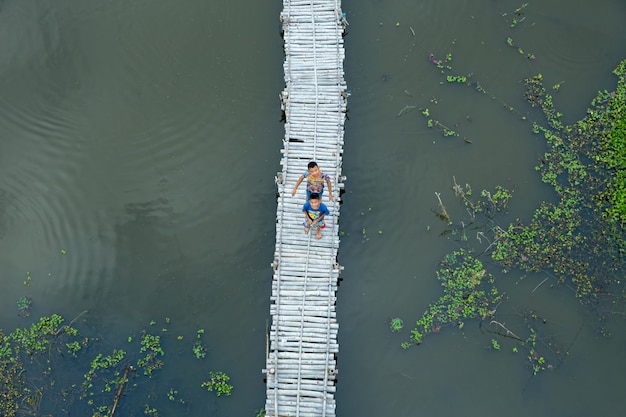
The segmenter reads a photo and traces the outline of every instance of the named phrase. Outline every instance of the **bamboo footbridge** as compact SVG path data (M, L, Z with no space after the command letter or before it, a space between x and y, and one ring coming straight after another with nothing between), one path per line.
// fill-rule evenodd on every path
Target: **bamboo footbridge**
M281 161L282 171L275 176L278 188L276 238L270 311L271 321L266 349L266 367L263 371L267 380L265 414L269 417L334 417L336 406L334 396L337 373L336 358L339 348L337 339L338 327L335 308L336 294L341 267L336 263L339 240L338 222L340 193L345 179L341 175L344 129L348 93L344 79L343 64L345 56L342 36L347 23L338 0L283 0L282 23L285 54L284 69L286 88L279 94L286 122ZM329 190L325 190L323 200L332 214L325 218L326 227L320 240L316 240L314 229L308 235L303 232L304 215L301 210L305 199L306 182L300 186L295 197L290 194L297 180L307 169L308 161L316 160L322 171L331 176L334 201L329 201Z

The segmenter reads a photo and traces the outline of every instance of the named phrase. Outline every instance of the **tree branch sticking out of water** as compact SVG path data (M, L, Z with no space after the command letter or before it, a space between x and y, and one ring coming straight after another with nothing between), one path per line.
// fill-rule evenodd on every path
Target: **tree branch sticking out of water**
M445 206L444 206L440 197L440 193L436 192L435 193L436 197L437 197L441 213L436 213L441 218L449 223L451 223L451 219L446 210Z

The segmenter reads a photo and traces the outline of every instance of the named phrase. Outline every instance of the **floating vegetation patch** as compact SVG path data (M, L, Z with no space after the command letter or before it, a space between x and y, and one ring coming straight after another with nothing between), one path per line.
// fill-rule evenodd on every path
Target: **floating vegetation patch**
M552 94L557 94L564 81L553 85L550 93L543 83L543 76L538 74L524 80L525 90L524 97L530 106L540 109L544 120L532 120L504 102L503 107L531 124L531 131L546 138L547 149L536 168L544 182L554 189L558 201L540 203L528 225L519 220L509 224L499 224L495 216L505 211L512 192L500 186L493 193L484 190L477 196L473 195L470 185L461 186L454 181L453 190L470 216L461 220L452 219L445 207L440 194L435 192L440 209L434 213L448 225L443 234L454 236L460 247L446 256L436 274L443 288L443 295L429 306L410 333L410 340L402 343L403 349L421 343L428 334L438 332L446 326L463 327L467 320L479 319L481 330L494 335L487 346L494 352L503 350L503 339L513 339L513 353L524 351L527 363L533 375L546 370L556 369L567 352L546 328L547 319L540 319L538 313L518 313L523 323L512 330L497 318L498 304L508 301L495 286L495 280L479 258L496 263L504 274L515 268L523 271L548 273L548 278L556 285L572 289L576 297L596 315L599 333L606 335L611 333L604 325L607 317L615 314L625 316L626 289L623 273L625 269L626 247L626 59L612 71L617 77L617 85L614 91L600 91L592 102L584 118L570 125L564 125L562 113L555 107ZM428 58L442 73L448 83L472 86L476 91L497 99L478 82L470 81L471 74L464 76L454 73L450 64L452 56L440 59L431 54ZM525 4L513 13L512 28L523 22ZM427 120L430 128L440 124L433 119L429 108L420 108ZM509 45L517 47L512 38L508 38ZM527 59L535 59L534 54L526 55Z
M487 272L482 263L466 250L461 249L447 255L441 263L441 268L435 273L442 286L444 294L440 299L430 305L420 319L416 321L416 326L411 332L411 338L414 343L420 344L424 336L429 333L437 333L445 326L454 325L460 328L464 326L465 320L477 318L486 319L492 317L498 304L501 300L502 296L494 285L495 278Z
M393 318L390 323L390 327L393 332L397 332L403 329L404 325L404 323L402 319L400 318Z
M18 315L21 317L29 317L30 315L30 310L32 306L32 299L29 297L21 297L17 302L18 311L19 311Z
M502 228L494 228L495 240L491 257L506 269L518 268L528 271L550 270L562 284L571 284L577 297L586 302L597 303L623 301L624 293L623 274L626 251L625 235L626 215L626 61L622 61L614 72L619 77L616 91L600 91L583 119L569 126L564 126L561 120L562 114L555 109L552 100L542 83L541 74L526 80L526 96L531 105L540 107L547 120L547 127L534 123L534 131L543 134L549 147L536 169L541 173L542 181L552 186L559 198L556 203L541 203L529 224L516 223Z
M194 355L197 359L201 359L206 357L206 353L207 351L202 341L202 337L204 333L204 329L199 329L197 332L195 341L192 348Z
M162 367L163 363L160 358L165 354L161 346L160 336L151 334L144 331L142 335L141 342L140 353L144 354L146 355L137 360L137 366L143 369L144 375L151 376L153 371Z
M526 17L523 12L528 5L528 3L523 3L517 8L511 12L502 12L501 15L505 20L508 24L510 29L516 28L520 25L526 21ZM526 51L514 41L512 37L508 36L506 40L507 45L517 50L518 53L523 56L530 60L535 60L536 58L535 54Z
M475 196L469 183L461 186L454 180L453 190L468 214L467 218L456 222L446 213L447 230L442 234L454 237L460 248L446 255L442 260L436 275L442 286L443 294L436 302L430 304L427 309L417 321L409 336L410 340L402 342L401 347L405 349L421 344L427 335L439 332L448 327L463 330L467 321L479 319L479 327L483 333L489 333L494 336L489 343L489 349L494 352L501 351L505 340L513 344L512 348L514 352L526 352L526 362L533 375L541 371L555 369L562 361L567 351L562 348L556 348L559 342L554 340L547 325L548 321L540 318L536 313L518 313L520 322L513 331L498 319L499 306L508 301L506 295L497 288L495 278L479 258L486 257L495 250L494 229L498 227L496 221L498 216L508 211L508 204L513 192L499 185L494 191L483 190ZM445 212L441 197L437 195L441 210ZM544 324L540 330L536 325L537 321Z
M19 328L9 333L0 332L0 416L13 417L25 415L45 415L70 414L83 415L87 408L93 417L113 417L116 411L122 416L140 413L156 416L160 411L154 406L142 403L141 410L132 410L133 404L121 404L120 400L131 396L132 391L140 389L144 382L154 377L157 370L165 366L164 358L166 354L163 343L168 337L168 328L155 329L156 322L152 321L149 327L139 332L140 337L129 336L123 348L115 347L103 349L102 337L84 337L73 324L88 312L84 311L67 325L59 314L43 317L24 328ZM233 386L229 384L230 377L223 372L210 372L211 380L203 383L198 375L198 385L217 392L218 396L231 394ZM173 387L160 394L179 406L187 403L179 397L179 390ZM65 369L79 370L83 380L77 379L78 373L58 371ZM198 331L197 336L198 341L205 331ZM199 368L199 375L210 371ZM165 319L167 326L171 320Z
M481 324L481 330L488 332L498 337L491 339L490 348L495 351L500 351L504 345L506 341L510 341L513 345L511 349L513 353L525 352L526 364L532 373L533 376L542 371L555 369L561 364L568 353L566 349L559 345L553 334L554 329L550 328L546 319L540 317L533 311L525 313L519 313L523 323L520 327L519 334L524 334L523 338L511 330L503 323L494 319L490 320L487 325L483 326L484 320Z
M234 387L230 383L229 385L230 377L223 372L219 371L217 372L211 371L209 380L201 384L201 386L207 388L208 391L215 392L218 397L223 395L230 396Z

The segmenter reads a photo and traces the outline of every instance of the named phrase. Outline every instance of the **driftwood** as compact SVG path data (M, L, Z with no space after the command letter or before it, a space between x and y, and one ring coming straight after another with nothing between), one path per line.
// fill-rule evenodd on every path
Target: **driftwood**
M125 383L126 383L128 374L131 368L131 366L126 366L125 371L121 381L120 386L116 395L114 403L109 417L113 417L117 406L122 394Z

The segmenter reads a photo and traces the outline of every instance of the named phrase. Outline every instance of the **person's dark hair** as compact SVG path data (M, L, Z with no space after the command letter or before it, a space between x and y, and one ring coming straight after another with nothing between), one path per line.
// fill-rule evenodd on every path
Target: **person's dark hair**
M308 163L308 169L314 168L315 167L319 165L316 162L312 161Z
M320 195L317 193L311 193L310 198L310 200L318 200L320 199Z

